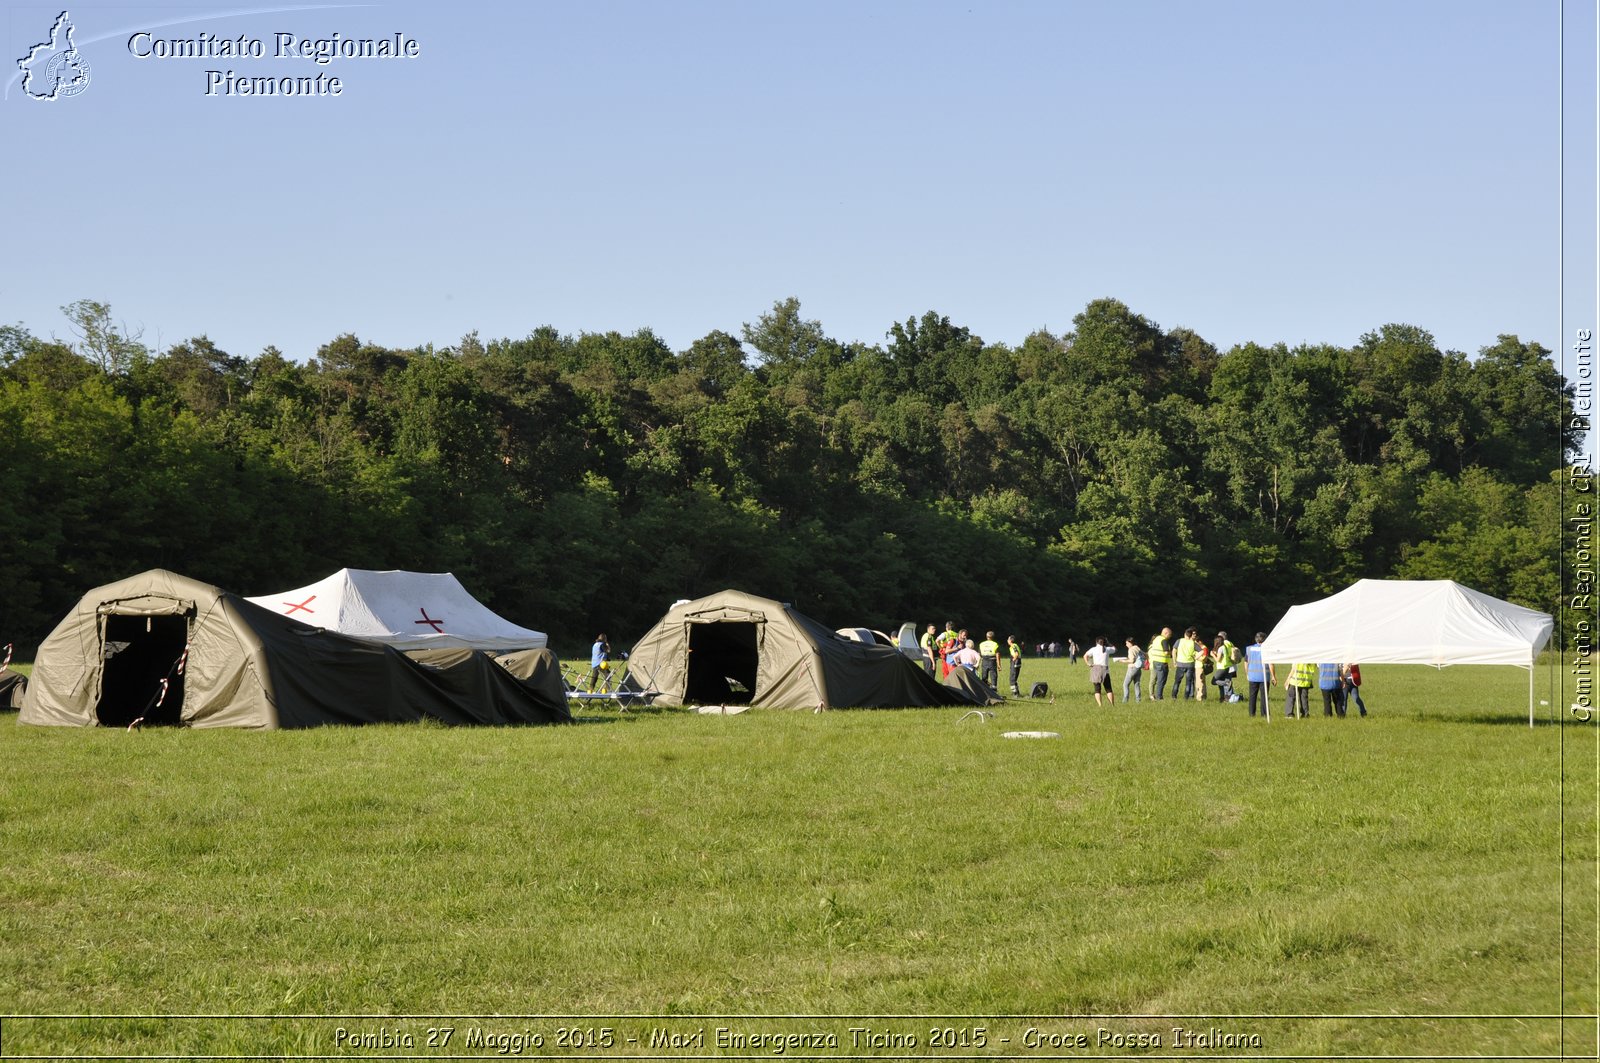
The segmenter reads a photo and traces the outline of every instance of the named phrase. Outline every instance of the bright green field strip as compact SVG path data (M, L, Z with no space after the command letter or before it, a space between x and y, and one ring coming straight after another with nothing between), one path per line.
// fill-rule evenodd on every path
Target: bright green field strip
M0 725L0 1010L9 1013L621 1013L1544 1014L1593 1011L1595 739L1593 726L1526 728L1526 673L1508 669L1368 669L1370 720L1285 720L1248 721L1243 706L1173 702L1096 711L1080 664L1029 662L1062 693L1054 704L1010 703L984 724L954 709L703 717L681 712L605 713L578 727L484 730L413 726L287 732L62 730ZM1277 1023L1274 1052L1437 1051L1452 1037L1478 1051L1558 1052L1550 1024L1350 1019ZM148 1044L137 1030L14 1022L6 1026L6 1053ZM205 1048L259 1047L254 1033L206 1033ZM1008 729L1060 731L1057 741L1003 740ZM1568 955L1562 968L1564 874Z

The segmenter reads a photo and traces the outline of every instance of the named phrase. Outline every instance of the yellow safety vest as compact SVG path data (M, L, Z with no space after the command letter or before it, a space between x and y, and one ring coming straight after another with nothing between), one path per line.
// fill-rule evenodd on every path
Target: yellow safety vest
M1317 679L1318 665L1314 662L1297 663L1292 666L1291 685L1308 689L1316 685Z
M1152 664L1168 664L1171 659L1170 653L1159 634L1151 640L1147 650L1147 654Z
M1176 650L1176 659L1178 664L1193 664L1196 658L1197 644L1194 640L1187 637L1179 638Z
M981 657L997 657L999 650L999 645L996 641L990 640L986 640L979 645L979 652Z

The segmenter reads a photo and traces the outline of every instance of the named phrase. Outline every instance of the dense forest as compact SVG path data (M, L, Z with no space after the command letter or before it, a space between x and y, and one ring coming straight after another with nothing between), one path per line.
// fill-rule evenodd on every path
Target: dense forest
M1352 346L1243 344L1223 353L1187 328L1164 329L1112 298L1089 303L1064 336L1039 330L1015 346L985 341L935 311L892 324L879 345L836 342L790 298L735 333L715 331L676 352L650 332L565 335L544 326L517 340L466 336L453 348L386 349L343 334L314 352L230 354L202 335L154 352L96 301L64 306L70 337L44 339L20 325L0 327L0 451L7 499L0 512L6 591L0 598L0 642L15 641L22 659L88 587L159 566L251 595L296 587L340 567L450 571L502 615L549 632L558 651L579 652L599 629L626 647L675 600L730 587L785 600L832 626L896 627L904 619L991 628L1023 639L1147 636L1163 624L1250 633L1275 623L1287 606L1332 592L1363 576L1450 578L1518 603L1558 614L1562 466L1584 434L1572 427L1572 393L1544 348L1503 334L1473 355L1441 350L1423 328L1385 324Z

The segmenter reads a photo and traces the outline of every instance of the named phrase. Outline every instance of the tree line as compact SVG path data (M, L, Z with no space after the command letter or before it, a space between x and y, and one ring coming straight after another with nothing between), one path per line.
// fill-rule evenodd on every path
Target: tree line
M1268 629L1290 605L1330 593L1361 577L1452 578L1495 596L1560 615L1561 470L1584 436L1571 391L1544 347L1503 334L1468 358L1414 325L1384 324L1351 346L1244 343L1223 353L1188 328L1163 328L1111 298L1090 302L1063 336L1037 330L1017 345L987 341L935 311L892 323L880 344L838 342L791 297L734 332L714 331L676 352L649 330L568 335L543 326L516 340L465 336L455 347L384 348L341 334L301 361L270 347L251 358L229 354L201 335L156 352L91 299L63 307L72 336L42 339L21 325L0 326L0 450L7 495L0 516L7 589L0 597L0 639L29 650L89 587L159 565L249 595L293 588L342 567L452 571L489 606L574 653L602 629L625 647L673 602L730 587L788 601L830 625L893 628L906 619L990 628L1028 642L1099 635L1145 639L1162 625Z

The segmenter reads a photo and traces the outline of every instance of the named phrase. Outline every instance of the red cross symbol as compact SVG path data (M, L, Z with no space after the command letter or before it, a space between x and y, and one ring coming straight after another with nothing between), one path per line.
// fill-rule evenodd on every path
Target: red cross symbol
M291 615L297 611L304 611L308 613L314 613L314 611L308 607L310 602L315 601L316 595L312 595L303 602L299 603L284 602L283 604L290 607L284 615Z
M414 622L415 624L424 625L430 625L436 633L442 632L442 618L437 619L429 618L424 607L420 609L423 619Z

